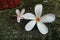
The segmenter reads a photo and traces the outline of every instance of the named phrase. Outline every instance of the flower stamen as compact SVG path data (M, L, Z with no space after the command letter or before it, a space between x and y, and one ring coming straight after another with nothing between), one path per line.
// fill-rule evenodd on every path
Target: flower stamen
M40 18L38 16L36 19L36 22L39 22L40 20Z

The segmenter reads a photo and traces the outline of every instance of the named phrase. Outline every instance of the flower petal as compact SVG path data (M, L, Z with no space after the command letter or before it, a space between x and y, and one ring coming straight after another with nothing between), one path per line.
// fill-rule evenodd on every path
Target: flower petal
M16 14L19 15L20 15L20 11L17 9L16 10Z
M22 16L25 12L25 9L22 9L21 12Z
M34 26L36 23L36 21L31 21L28 23L27 24L25 27L25 30L28 31L32 30Z
M48 32L48 28L42 23L39 22L38 21L37 26L39 30L42 34L47 34Z
M55 15L53 14L48 14L46 15L45 15L41 17L41 21L45 23L53 22L55 19Z
M20 17L17 17L17 21L19 24L20 20Z
M37 17L40 17L41 16L43 7L42 4L37 4L35 7L35 13Z
M27 13L22 16L26 19L35 19L36 18L35 15L34 15L31 13Z

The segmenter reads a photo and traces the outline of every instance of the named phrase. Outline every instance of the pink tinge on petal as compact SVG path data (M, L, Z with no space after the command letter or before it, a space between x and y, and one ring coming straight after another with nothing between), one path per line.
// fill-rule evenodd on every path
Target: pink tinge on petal
M17 21L19 24L20 20L20 17L17 17Z
M25 12L25 8L24 7L21 11L22 16Z

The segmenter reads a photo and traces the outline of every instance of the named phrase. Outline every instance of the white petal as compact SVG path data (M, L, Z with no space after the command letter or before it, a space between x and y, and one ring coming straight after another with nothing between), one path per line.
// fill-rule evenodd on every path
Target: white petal
M25 27L25 30L28 31L32 30L34 26L36 23L36 21L31 21L28 23L27 24Z
M17 21L19 24L20 20L20 17L17 17Z
M25 12L25 9L22 9L21 12L22 16Z
M16 10L16 14L19 15L20 15L20 11L17 9Z
M37 17L40 17L42 13L42 8L43 8L42 4L37 4L35 7L35 13Z
M48 32L48 28L42 23L39 22L38 21L37 26L39 30L42 34L47 34Z
M41 17L41 21L45 23L53 22L55 19L55 15L53 14L48 14L46 15L45 15Z
M22 16L26 19L35 19L36 18L35 15L34 15L31 13L27 13Z

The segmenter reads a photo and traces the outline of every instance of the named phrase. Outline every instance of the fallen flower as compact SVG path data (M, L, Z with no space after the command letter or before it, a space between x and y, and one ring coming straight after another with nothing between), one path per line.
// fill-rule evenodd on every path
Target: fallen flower
M16 8L17 20L18 24L20 21L20 19L23 19L23 14L25 13L25 9L22 9L21 12L17 9Z
M43 34L47 34L48 33L48 29L44 23L50 23L50 22L53 22L55 20L55 15L54 14L48 14L41 17L41 14L42 14L42 9L43 9L43 7L42 4L38 4L36 5L34 10L35 10L35 15L32 14L32 13L26 13L26 14L24 14L24 17L26 19L32 20L31 21L27 23L27 25L25 26L25 30L28 31L32 30L35 24L37 24L37 27L39 31ZM35 16L36 15L36 16Z

